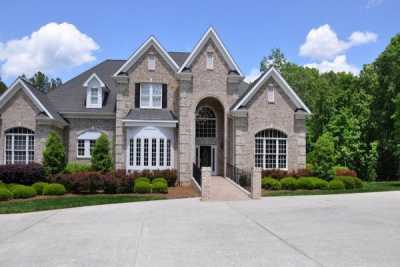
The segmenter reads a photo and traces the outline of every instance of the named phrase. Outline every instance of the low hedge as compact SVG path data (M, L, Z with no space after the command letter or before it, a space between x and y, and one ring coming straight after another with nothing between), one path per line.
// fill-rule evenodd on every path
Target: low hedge
M144 179L140 179L142 180L135 181L134 186L134 192L137 193L150 193L152 188L152 186L149 182Z
M300 189L310 190L314 189L314 177L302 177L297 180L297 188Z
M82 173L60 174L52 178L51 181L54 183L59 183L65 186L66 190L75 193L95 193L99 190L103 190L103 174L96 172L80 172Z
M280 190L281 188L281 183L276 179L269 177L264 177L262 180L262 186L264 189L271 190Z
M168 184L165 182L161 181L157 181L152 183L152 192L155 193L168 193Z
M339 166L335 166L333 169L335 173L335 176L348 176L357 177L357 172L346 167Z
M37 194L34 188L30 186L20 185L15 185L14 187L13 185L11 192L13 193L13 197L17 199L21 198L22 199L34 197Z
M41 164L35 163L31 163L29 164L10 164L0 165L0 181L8 184L11 183L16 183L26 185L31 185L36 182L42 181L46 181L47 177L46 172L44 168Z
M345 186L345 189L354 189L355 187L355 179L354 181L353 177L349 176L337 176L333 179L337 179L343 182Z
M135 184L138 182L142 182L142 181L147 183L151 183L151 180L147 177L139 177L134 180Z
M39 182L35 183L31 186L34 188L38 195L42 195L43 193L43 191L44 187L48 185L48 183L44 182Z
M64 173L71 174L73 173L86 172L92 171L92 168L90 164L76 163L68 163L65 168L64 171Z
M337 179L334 179L329 182L329 189L332 190L343 190L345 189L345 185L341 180Z
M0 190L0 201L5 201L9 200L13 198L13 193L10 191L5 187L1 187Z
M65 187L61 184L56 183L52 183L45 186L43 190L43 195L63 195L67 192L66 191Z
M280 181L282 189L289 190L296 190L297 188L297 180L293 177L286 177L281 180Z
M325 180L319 178L315 178L313 181L314 185L314 189L316 189L325 190L329 188L329 183Z
M159 178L155 178L152 180L152 184L160 182L165 184L165 186L166 184L168 188L168 183L166 179L161 177L157 177Z

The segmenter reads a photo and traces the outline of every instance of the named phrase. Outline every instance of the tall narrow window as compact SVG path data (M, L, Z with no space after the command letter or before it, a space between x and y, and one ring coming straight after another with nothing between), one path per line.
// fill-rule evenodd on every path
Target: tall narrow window
M159 164L160 166L164 166L164 139L160 139L159 142Z
M151 155L152 161L152 166L156 166L157 164L157 139L153 138L152 141L152 157Z
M154 71L156 67L156 58L154 54L149 54L148 57L148 70L150 71Z
M130 139L129 142L129 165L132 166L134 165L134 139Z
M19 127L17 128L13 128L5 132L6 145L5 148L5 164L27 164L34 161L34 132L25 128Z
M207 60L206 65L208 70L210 70L214 69L214 56L213 52L208 52L207 55Z
M215 114L212 109L209 108L205 106L199 108L196 112L196 137L216 137L216 118Z
M275 90L273 84L270 84L267 89L267 99L268 103L272 103L271 104L275 102Z
M287 169L287 135L277 130L273 129L267 129L269 130L264 130L256 134L255 139L255 166L266 169Z
M142 165L147 166L148 166L148 162L149 158L148 159L149 154L148 156L149 152L149 141L146 137L144 140L144 164Z
M141 165L141 140L142 139L138 138L136 140L136 165L139 166Z
M167 156L166 160L167 166L171 166L171 141L169 138L167 141Z

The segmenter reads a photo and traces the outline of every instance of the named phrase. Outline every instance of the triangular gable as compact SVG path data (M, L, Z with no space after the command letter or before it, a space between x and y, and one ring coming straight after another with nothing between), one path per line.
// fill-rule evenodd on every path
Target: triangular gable
M283 90L289 98L294 104L297 108L301 108L309 114L311 114L311 112L307 106L303 102L278 71L272 66L268 71L264 72L258 80L253 86L241 99L233 108L233 111L238 109L242 106L245 106L252 98L267 80L271 77L275 78L274 79Z
M8 90L1 95L0 100L0 108L2 108L15 94L18 90L18 86L16 85L22 85L22 89L25 93L32 101L35 105L40 111L45 113L49 118L54 119L53 115L51 114L45 106L35 95L29 88L26 83L22 78L18 78L9 88Z
M101 87L105 87L105 85L102 80L98 77L96 73L93 73L85 82L83 85L84 87L88 87L89 84L92 79L96 79L100 85Z
M177 64L160 44L156 39L155 37L151 36L148 40L141 45L129 58L118 70L118 71L114 73L113 77L119 76L118 75L122 72L127 72L142 55L152 46L156 49L156 50L171 67L174 71L176 71L180 68Z
M183 70L191 65L202 49L207 43L210 39L214 41L215 44L221 53L231 70L236 70L239 74L239 75L243 76L240 70L240 69L231 56L216 32L211 26L206 33L205 33L192 51L189 56L179 69L179 72L182 72Z

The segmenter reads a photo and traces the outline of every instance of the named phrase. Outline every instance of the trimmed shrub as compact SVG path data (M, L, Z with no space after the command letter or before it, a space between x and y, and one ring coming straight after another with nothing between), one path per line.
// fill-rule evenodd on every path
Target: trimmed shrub
M65 149L63 144L59 135L54 132L50 132L47 139L46 146L43 152L43 165L47 171L51 174L55 174L63 171L65 167L66 162L65 153Z
M39 182L35 183L31 186L34 188L38 195L42 195L43 193L43 191L44 187L48 185L48 183L44 182Z
M74 163L68 163L65 168L64 171L64 173L70 174L75 173L84 172L88 172L92 170L92 168L90 164Z
M334 179L329 182L329 189L332 190L344 190L345 188L345 187L344 183L340 180L336 179Z
M333 169L332 169L335 164L336 159L335 154L334 139L330 133L323 133L318 139L314 146L314 148L310 155L311 161L313 165L313 171L316 176L326 179L329 179L334 176Z
M150 183L151 182L149 178L145 177L139 177L134 180L135 184L138 182L144 181L145 182Z
M282 189L289 190L296 190L297 186L297 180L295 178L291 177L286 177L280 180L280 181Z
M30 198L36 196L36 192L34 188L30 186L20 185L14 185L11 191L13 194L14 198L18 199L21 198L21 199Z
M44 168L41 164L35 163L31 163L29 164L12 164L0 165L0 180L5 183L9 184L10 183L16 183L26 185L31 185L36 182L42 181L46 181L46 173Z
M151 185L149 182L143 179L141 180L135 181L134 186L134 192L137 193L150 193L151 191L152 186Z
M288 176L299 178L302 177L308 177L313 176L313 173L311 169L305 168L303 169L298 169L294 171L290 172L289 172Z
M51 183L53 184L49 184L44 187L43 192L44 195L64 195L66 191L65 187L61 184L55 183Z
M152 183L152 192L155 193L167 193L168 191L168 186L166 182L161 181L157 181Z
M314 178L313 181L314 185L314 189L318 189L323 190L328 189L329 185L329 183L325 180L318 178Z
M281 188L281 183L276 179L269 177L264 177L262 180L262 186L264 189L271 190L280 190Z
M5 184L7 189L11 191L12 191L15 186L20 185L15 183L11 183L9 184Z
M297 180L297 188L299 189L303 189L310 190L314 189L314 177L302 177Z
M152 184L157 183L159 182L164 183L168 186L167 180L165 178L159 177L158 178L154 178L152 181Z
M345 189L354 189L355 187L355 181L353 177L349 176L338 176L334 178L337 179L343 182L345 186Z
M99 190L103 190L103 175L98 172L83 172L81 173L65 174L61 174L56 176L52 178L52 182L59 183L65 186L68 191L75 193L95 193Z
M97 139L92 152L91 162L94 170L104 172L110 171L112 169L113 163L110 151L110 143L106 134L102 133L100 137Z
M7 185L5 183L1 182L0 183L0 189L7 189Z
M126 170L115 170L117 171L106 173L108 174L103 175L103 180L104 192L108 194L119 193L132 193L133 191L133 184L134 178L135 178L133 174L128 174L127 175Z
M346 167L339 166L335 166L334 168L335 176L348 176L357 177L357 173L353 170L350 169Z
M363 182L360 178L356 177L353 177L354 184L354 188L359 189L363 188Z
M13 193L4 187L5 188L1 187L3 188L0 188L0 201L5 201L9 200L13 198Z

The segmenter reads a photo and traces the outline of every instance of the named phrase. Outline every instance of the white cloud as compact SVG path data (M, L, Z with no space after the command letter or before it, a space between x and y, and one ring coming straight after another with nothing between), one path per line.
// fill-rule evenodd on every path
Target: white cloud
M304 65L305 67L314 68L319 70L319 72L323 73L331 71L336 72L349 72L358 75L359 71L359 69L355 66L348 63L347 60L346 55L338 55L333 61L329 61L325 60L319 63L312 63Z
M257 79L261 73L260 72L258 68L252 68L250 72L246 75L245 80L246 82L250 83Z
M385 1L381 0L368 0L366 7L367 9L375 7L380 5Z
M37 31L33 32L30 36L26 36L19 39L7 41L6 43L0 43L0 63L3 63L0 69L0 75L6 77L14 77L23 74L30 76L39 70L48 73L53 74L58 71L93 61L95 59L93 52L99 49L99 47L94 40L85 34L80 32L74 25L67 23L50 23L43 26Z
M351 47L377 41L377 34L370 32L363 32L357 31L352 33L348 39L349 40L340 40L335 32L331 29L330 25L326 24L316 28L311 29L306 38L306 42L301 45L300 50L300 55L316 60L333 60L339 55L343 54Z

